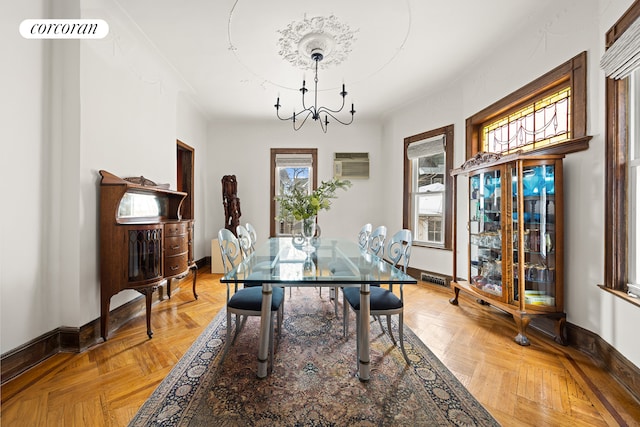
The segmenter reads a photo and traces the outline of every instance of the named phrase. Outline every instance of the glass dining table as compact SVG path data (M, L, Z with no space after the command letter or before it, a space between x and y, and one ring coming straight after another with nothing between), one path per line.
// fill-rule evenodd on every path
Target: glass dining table
M370 377L369 340L370 331L369 324L370 310L369 291L371 285L386 284L417 284L416 280L391 264L361 248L357 243L346 239L324 237L312 240L308 246L303 240L290 237L271 238L256 248L253 253L220 279L222 283L241 283L262 286L263 292L257 376L263 378L267 376L267 365L269 345L269 335L271 318L270 311L273 286L296 287L310 286L315 287L360 287L359 335L358 378L362 381L368 381Z

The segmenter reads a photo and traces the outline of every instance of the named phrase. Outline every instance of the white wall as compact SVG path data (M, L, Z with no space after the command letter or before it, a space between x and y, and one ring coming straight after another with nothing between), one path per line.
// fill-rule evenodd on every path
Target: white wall
M57 306L51 303L58 291L56 282L51 282L47 271L49 250L48 243L44 238L49 227L49 197L47 173L49 169L47 153L49 143L50 125L47 119L49 92L46 69L48 59L44 41L35 42L22 39L17 30L17 25L25 18L44 15L46 1L42 0L12 4L4 3L0 6L0 30L3 55L11 59L12 66L6 67L0 80L4 101L0 103L0 114L4 119L3 123L8 132L2 143L2 191L5 196L0 213L5 228L0 244L0 321L1 351L4 352L60 325Z
M187 95L180 79L134 31L134 27L110 1L59 0L49 12L50 1L21 2L2 12L4 37L10 44L13 66L6 69L10 74L2 80L11 103L3 102L3 117L13 117L2 166L3 180L11 205L20 209L2 209L4 223L9 225L2 240L1 294L1 353L6 352L60 326L79 327L100 317L99 247L98 234L99 169L103 169L120 176L144 176L158 182L176 185L176 138L196 148L196 216L204 220L197 222L195 254L196 259L206 256L204 238L205 212L206 120ZM16 29L23 19L43 17L78 17L84 16L101 17L111 24L109 36L102 40L70 41L23 40ZM138 295L133 291L124 291L111 299L112 309Z
M568 155L565 160L565 309L568 321L600 336L636 365L640 367L640 345L631 326L640 323L640 309L598 288L604 277L604 124L604 76L599 67L599 60L604 51L604 34L630 5L632 0L608 1L591 1L563 0L554 3L554 10L542 17L534 17L522 25L520 34L505 40L503 45L491 52L483 52L482 58L471 65L468 72L437 93L425 94L424 99L391 114L385 123L382 145L386 149L385 158L391 159L389 182L393 182L393 188L401 188L402 164L401 149L396 145L406 137L454 122L455 168L464 162L465 147L465 119L583 51L588 51L588 134L593 136L589 150ZM411 266L451 274L452 253L448 251L414 248ZM467 199L463 179L458 194L458 276L467 277ZM387 223L401 220L401 208L388 212ZM402 196L396 193L396 202L389 205L398 207Z
M236 175L238 186L238 196L241 202L241 223L251 222L256 228L259 240L269 237L270 215L269 211L270 197L270 148L318 148L318 181L332 179L333 153L343 151L370 152L370 179L351 180L353 185L345 192L339 190L330 210L320 212L318 220L323 236L352 236L356 240L357 232L364 223L383 224L385 208L392 198L382 190L387 167L380 148L380 127L375 123L360 122L351 126L331 125L326 134L322 133L318 123L307 123L299 132L294 132L290 123L277 121L274 114L274 121L255 123L214 122L209 126L208 178L211 190L207 193L207 206L208 216L207 233L210 239L217 238L217 232L224 224L221 180L224 175Z

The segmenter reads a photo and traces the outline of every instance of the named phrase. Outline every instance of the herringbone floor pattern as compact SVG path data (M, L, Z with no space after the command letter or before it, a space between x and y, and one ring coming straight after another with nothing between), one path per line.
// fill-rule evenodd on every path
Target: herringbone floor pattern
M405 322L492 414L503 426L601 426L640 425L640 405L613 379L588 357L572 348L560 346L538 332L530 330L531 347L521 347L512 340L517 331L511 317L463 296L458 307L449 304L451 290L422 282L417 286L405 286ZM9 426L125 426L140 407L224 304L227 287L219 283L219 275L210 274L207 267L198 272L198 300L194 300L190 288L190 276L171 299L154 305L152 318L154 338L147 339L144 313L111 334L108 341L97 345L82 354L58 354L2 386L1 425Z

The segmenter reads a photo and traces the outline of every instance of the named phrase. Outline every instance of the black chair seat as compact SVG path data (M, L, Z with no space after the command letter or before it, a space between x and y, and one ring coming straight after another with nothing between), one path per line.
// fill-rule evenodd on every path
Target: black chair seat
M262 286L254 286L256 287L251 287L240 289L231 297L227 305L232 308L242 310L260 311L262 304ZM272 292L272 296L271 311L277 311L284 299L284 290L280 287L273 287Z
M384 288L376 286L370 286L370 310L372 311L398 309L403 307L403 301L392 292ZM343 289L344 298L348 301L349 305L356 311L360 310L360 287L348 287Z

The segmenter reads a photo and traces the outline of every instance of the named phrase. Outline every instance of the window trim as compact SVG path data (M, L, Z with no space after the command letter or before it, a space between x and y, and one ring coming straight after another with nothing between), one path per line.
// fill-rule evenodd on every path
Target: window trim
M628 149L627 120L627 107L629 94L628 87L628 78L617 80L606 78L605 95L606 102L605 187L605 247L604 280L603 287L609 290L620 291L621 296L625 297L627 270L627 242L628 224L626 219L627 205L627 182L626 155ZM606 50L625 32L634 21L640 17L640 2L636 1L611 28L606 34Z
M418 242L414 241L414 246L426 247L436 249L452 250L452 234L453 196L452 192L453 186L453 179L449 172L453 169L454 128L454 124L446 126L408 137L404 139L403 155L404 163L403 202L403 228L408 229L412 229L411 216L411 188L413 172L412 161L408 159L407 154L408 144L440 135L445 135L445 166L446 170L445 175L445 198L444 202L445 210L443 217L444 221L444 245L434 245L422 242Z
M485 123L534 101L553 88L559 88L568 81L571 88L571 118L570 131L573 138L566 142L536 150L527 151L527 153L546 154L566 154L588 149L591 136L586 135L587 121L587 52L583 51L571 59L477 113L466 119L466 160L470 159L482 150L481 135L482 127Z
M278 154L307 154L312 156L312 188L314 191L317 187L317 148L311 148L307 149L303 148L294 149L286 148L271 148L270 151L271 155L270 166L270 214L269 221L270 237L276 237L276 228L274 219L276 215L276 201L275 203L276 185L275 173L276 165L276 158Z

